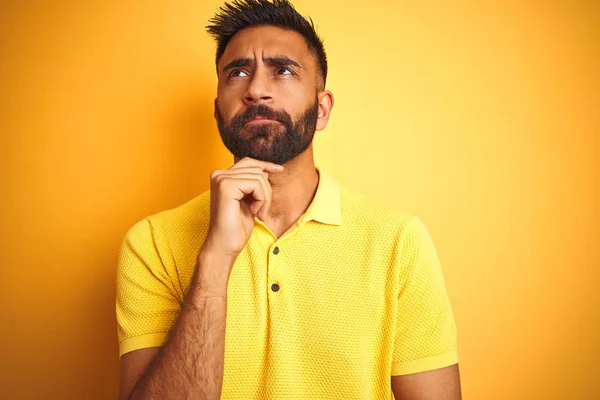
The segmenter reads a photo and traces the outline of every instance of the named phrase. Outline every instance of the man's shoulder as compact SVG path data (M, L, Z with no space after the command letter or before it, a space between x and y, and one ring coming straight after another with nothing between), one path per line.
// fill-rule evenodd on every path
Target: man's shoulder
M397 232L405 227L418 217L402 209L393 207L376 200L360 192L342 185L340 185L340 199L342 211L342 218L345 222L354 226L360 226L371 229L377 229L381 232L386 231L392 231Z
M148 218L152 221L156 221L168 225L189 222L204 221L210 216L210 191L206 191L190 200L174 208L164 210L149 216Z
M176 207L164 210L148 216L131 227L129 235L150 230L153 236L171 237L175 237L179 236L184 237L188 236L190 232L200 233L208 231L210 215L210 192L207 191Z

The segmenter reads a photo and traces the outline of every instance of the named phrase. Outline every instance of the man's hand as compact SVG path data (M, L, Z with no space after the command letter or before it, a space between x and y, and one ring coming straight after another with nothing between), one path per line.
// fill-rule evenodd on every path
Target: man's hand
M208 252L212 259L216 258L229 260L231 266L251 236L254 225L254 217L265 219L271 203L272 190L268 180L269 174L283 171L283 166L249 158L244 158L226 170L217 170L212 172L210 179L211 197L209 230L200 257L206 257Z

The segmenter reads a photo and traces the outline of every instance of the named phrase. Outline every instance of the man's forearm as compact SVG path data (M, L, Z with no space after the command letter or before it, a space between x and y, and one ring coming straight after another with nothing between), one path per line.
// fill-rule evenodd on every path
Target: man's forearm
M134 389L131 399L180 399L184 398L205 399L219 399L222 387L226 314L226 292L227 280L206 272L210 270L206 264L210 261L200 258L183 306L164 346ZM223 265L217 270L225 270L229 266ZM204 267L203 273L198 272Z

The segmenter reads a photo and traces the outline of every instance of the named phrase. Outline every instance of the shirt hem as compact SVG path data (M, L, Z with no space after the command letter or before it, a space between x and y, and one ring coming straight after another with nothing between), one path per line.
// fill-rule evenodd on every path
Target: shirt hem
M154 333L128 338L123 340L119 343L119 357L120 357L129 352L140 349L154 347L158 347L162 346L167 337L168 334L164 332Z
M404 375L418 373L450 366L458 363L458 354L457 349L453 351L439 355L422 359L398 363L392 363L391 372L391 376L400 375Z

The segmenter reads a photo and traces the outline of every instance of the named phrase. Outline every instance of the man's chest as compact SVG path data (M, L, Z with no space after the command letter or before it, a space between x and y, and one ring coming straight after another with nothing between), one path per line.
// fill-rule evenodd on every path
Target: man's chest
M266 249L252 249L240 255L233 268L228 287L225 357L226 376L233 382L242 378L249 386L266 376L273 381L288 382L291 375L304 382L321 382L324 376L352 377L355 382L366 382L384 375L391 361L396 310L396 297L394 283L389 281L387 268L376 255L360 257L359 253L342 247L335 251L329 246L322 246L323 251L301 252L289 244L282 243Z
M312 248L305 243L299 247L291 242L275 243L268 248L251 245L239 256L232 270L228 287L227 331L231 338L244 336L253 346L281 343L303 347L309 346L316 351L320 349L322 353L348 353L345 347L356 350L372 344L394 316L397 296L397 287L388 262L379 255L364 249L349 248L342 243L335 245L323 243Z

